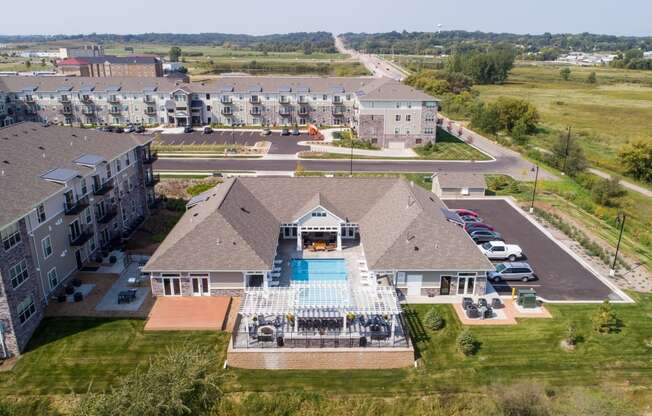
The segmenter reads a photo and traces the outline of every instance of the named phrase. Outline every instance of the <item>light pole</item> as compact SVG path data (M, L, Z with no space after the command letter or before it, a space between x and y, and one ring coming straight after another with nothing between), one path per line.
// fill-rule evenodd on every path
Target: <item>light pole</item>
M529 212L532 214L534 210L534 202L536 193L538 178L539 170L539 166L537 163L536 167L536 171L535 176L534 186L532 194L531 204Z
M617 221L620 222L620 226L619 238L617 244L616 250L612 266L609 272L609 275L614 278L615 274L616 264L618 255L623 233L626 218L626 214L623 212L618 216Z

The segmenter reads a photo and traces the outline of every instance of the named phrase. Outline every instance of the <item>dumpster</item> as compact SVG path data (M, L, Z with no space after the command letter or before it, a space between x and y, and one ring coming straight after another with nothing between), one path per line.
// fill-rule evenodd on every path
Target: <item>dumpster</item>
M536 291L533 289L519 289L517 297L517 304L524 308L533 308L537 307L536 295Z

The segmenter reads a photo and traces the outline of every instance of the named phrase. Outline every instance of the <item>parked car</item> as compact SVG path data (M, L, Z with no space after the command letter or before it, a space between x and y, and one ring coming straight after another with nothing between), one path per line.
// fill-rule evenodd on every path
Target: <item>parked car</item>
M291 132L292 135L295 136L296 136L300 135L300 132L298 128L293 128Z
M133 125L128 125L124 130L125 133L131 133L135 132L136 129L135 128Z
M113 128L113 132L118 133L123 133L124 131L125 130L121 127L119 126Z
M515 261L519 258L523 256L521 248L517 245L507 244L503 241L490 241L482 244L477 247L490 259L502 260L507 259L511 262Z
M500 263L496 265L496 270L488 273L488 277L490 281L494 282L514 280L519 280L526 282L535 279L534 273L530 265L524 262L513 262L511 263Z
M469 215L459 215L460 219L466 224L473 223L482 223L482 218L477 217Z
M269 128L265 128L261 131L261 135L263 136L267 136L271 134L271 130Z
M465 230L470 233L472 231L478 229L486 229L492 231L496 231L494 227L480 222L467 222L469 223L465 223Z
M185 126L184 129L184 133L192 133L194 131L192 127L193 126Z
M203 129L203 134L209 134L213 133L213 129L209 126L205 126Z
M135 128L135 132L138 133L145 133L145 127L142 125L137 125Z
M483 243L491 241L503 241L502 235L497 232L485 229L479 229L471 232L469 234L474 241L478 244L479 243Z
M464 209L454 209L452 210L458 214L458 215L463 216L463 215L467 216L479 217L478 213L475 212L470 210Z
M288 128L283 128L280 134L282 136L289 136L290 134L290 132Z

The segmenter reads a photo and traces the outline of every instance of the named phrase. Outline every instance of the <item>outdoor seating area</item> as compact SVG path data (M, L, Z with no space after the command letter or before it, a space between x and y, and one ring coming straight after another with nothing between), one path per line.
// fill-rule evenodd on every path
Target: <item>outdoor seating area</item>
M130 303L136 300L137 290L135 289L129 289L127 290L118 292L118 296L117 303L119 304L126 303Z
M489 303L486 298L479 298L476 304L473 299L465 296L462 301L462 307L465 312L467 317L471 319L491 319L495 316L494 310L500 309L504 307L503 303L501 302L500 298L492 298Z
M314 252L329 251L333 251L337 250L337 243L321 241L322 240L310 243L304 243L304 249Z

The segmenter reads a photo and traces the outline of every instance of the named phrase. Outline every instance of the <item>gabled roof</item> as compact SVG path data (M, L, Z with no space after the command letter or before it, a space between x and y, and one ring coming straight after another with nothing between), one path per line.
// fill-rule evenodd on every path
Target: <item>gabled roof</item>
M242 178L228 180L202 195L186 213L158 249L144 268L148 271L227 271L270 270L278 242L281 224L291 223L317 206L321 206L341 218L359 224L361 240L370 270L492 270L492 265L460 227L448 221L441 209L446 207L434 194L398 178L288 178L274 177Z

